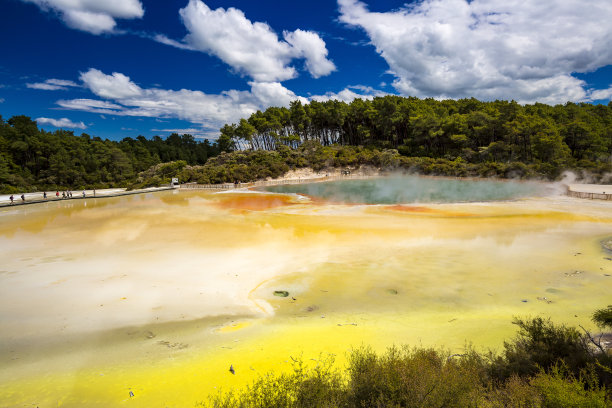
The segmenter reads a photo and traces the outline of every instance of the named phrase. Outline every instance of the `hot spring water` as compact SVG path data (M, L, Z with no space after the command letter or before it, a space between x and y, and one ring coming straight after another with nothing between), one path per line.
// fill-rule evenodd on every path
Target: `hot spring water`
M264 191L299 194L318 198L337 203L368 204L436 203L448 203L508 200L523 197L541 196L551 192L543 183L490 180L472 180L413 176L395 176L393 177L339 180L334 181L270 186L263 188Z
M217 389L244 385L259 374L290 368L291 358L317 359L320 353L332 353L341 365L348 349L366 344L380 350L393 344L445 346L460 353L466 342L499 350L503 340L514 335L513 316L551 316L556 322L591 326L589 317L594 309L608 305L612 283L612 255L602 250L601 241L612 234L610 203L546 195L539 184L482 182L409 178L381 184L363 180L275 187L271 190L304 194L313 198L275 193L179 191L104 199L68 201L6 209L0 215L0 406L108 407L129 404L137 406L192 406ZM376 205L345 205L340 203L380 203ZM288 291L287 297L275 296L275 291Z

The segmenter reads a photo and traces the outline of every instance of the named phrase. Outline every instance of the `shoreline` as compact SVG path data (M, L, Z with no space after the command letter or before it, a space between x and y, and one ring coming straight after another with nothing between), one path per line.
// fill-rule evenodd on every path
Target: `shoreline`
M153 187L129 191L124 188L115 188L94 190L84 190L86 195L82 196L82 189L72 198L58 198L51 192L45 200L42 192L24 193L26 200L21 202L20 195L14 194L14 203L10 202L8 194L0 195L0 208L81 199L105 198L139 194L177 189L202 189L214 191L249 189L255 187L285 184L297 184L307 182L321 182L346 179L374 178L392 176L397 173L384 171L371 167L361 167L347 174L339 168L328 170L315 171L311 168L305 168L288 171L285 175L274 179L268 179L236 184L232 183L210 184L185 183L178 186ZM566 191L564 195L577 198L612 200L612 185L586 184L578 183L548 182L537 179L516 180L512 179L492 178L498 181L531 182L539 182L547 184L558 184L565 187ZM477 181L491 179L480 177L457 177L414 174L421 177L432 178L457 179Z
M123 188L111 189L105 189L95 190L95 196L94 194L94 190L84 190L86 195L82 196L83 190L79 190L78 194L73 193L73 197L67 198L57 197L53 194L49 193L47 199L43 198L43 192L24 193L26 200L22 201L19 195L14 195L14 203L11 203L9 199L10 195L0 195L0 208L9 207L16 207L26 205L54 202L60 202L74 200L78 200L102 198L108 198L122 196L139 194L162 191L172 190L176 187L166 186L164 187L153 187L145 189L131 190L129 191Z

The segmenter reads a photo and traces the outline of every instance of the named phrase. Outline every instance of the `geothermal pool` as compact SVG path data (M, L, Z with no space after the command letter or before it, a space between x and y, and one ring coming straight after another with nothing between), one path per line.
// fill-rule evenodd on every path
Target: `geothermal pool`
M334 354L341 365L349 349L365 344L380 350L393 344L434 345L460 351L468 341L478 348L501 349L503 340L513 335L512 316L551 316L555 321L592 327L589 317L594 309L608 305L612 283L612 254L604 252L600 241L612 235L612 204L554 195L542 187L529 185L533 190L506 201L432 202L368 205L331 202L310 192L311 198L291 193L176 191L112 198L55 202L0 210L0 407L38 406L101 407L129 405L145 407L192 406L216 390L244 385L260 374L290 368L291 358L318 359L321 352ZM275 291L289 291L288 297L274 296ZM236 376L227 371L232 363Z
M279 193L290 193L319 198L329 202L355 204L384 204L482 202L505 200L551 194L555 188L541 183L531 182L506 181L487 179L465 179L429 177L410 175L398 176L349 179L299 184L290 184L265 187L261 190Z

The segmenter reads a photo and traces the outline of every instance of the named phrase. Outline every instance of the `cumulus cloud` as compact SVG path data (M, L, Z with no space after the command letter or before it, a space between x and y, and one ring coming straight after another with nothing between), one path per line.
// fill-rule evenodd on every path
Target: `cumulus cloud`
M363 2L356 0L339 0L341 22L364 29L378 53L389 63L390 72L396 76L394 87L404 95L445 98L474 97L481 99L514 99L526 103L537 101L548 103L591 100L591 92L585 89L586 83L570 75L575 72L590 72L612 63L612 1L594 0L586 4L581 0L561 0L552 4L536 0L423 0L389 12L371 12Z
M316 78L330 74L336 69L334 63L327 58L328 53L325 42L314 32L299 30L283 33L284 41L279 39L278 35L268 24L249 20L241 10L234 8L211 10L202 0L189 0L188 6L178 11L189 34L181 42L173 40L163 35L158 35L153 38L162 43L181 48L201 51L219 58L238 72L246 75L258 82L273 82L287 80L297 76L296 69L289 64L296 59L304 59L306 69Z
M337 92L328 92L323 95L315 95L310 97L310 100L314 100L319 102L323 102L331 100L336 100L349 103L356 99L372 100L375 97L380 97L388 94L384 92L367 86L356 85L347 87L341 91Z
M229 90L218 94L209 94L199 91L183 89L179 90L171 90L156 88L141 88L126 75L119 73L106 74L99 70L91 68L79 76L85 87L98 97L106 100L83 98L57 101L58 105L65 109L97 113L103 115L151 117L162 123L161 118L174 118L188 121L202 128L174 129L153 129L154 131L190 133L196 136L210 137L214 134L206 129L217 131L225 123L238 121L249 116L258 110L263 110L271 106L289 106L290 102L298 100L307 105L311 100L325 101L334 99L349 102L356 98L369 99L386 94L373 88L358 85L349 87L337 93L329 93L308 98L299 96L278 82L249 82L250 91Z
M612 100L612 86L607 89L596 90L592 90L589 95L591 100L595 101L600 100Z
M91 69L84 73L81 73L80 78L87 87L97 96L109 99L120 99L140 96L142 93L142 89L130 80L130 78L120 73L112 73L112 75L107 75L96 69Z
M43 82L35 83L26 83L27 88L42 90L67 90L71 87L77 87L81 86L74 82L69 80L53 79L48 79Z
M185 89L177 90L169 90L157 88L141 88L127 76L120 73L107 74L92 68L79 76L86 88L98 97L109 100L81 99L61 100L57 102L62 108L110 115L164 118L177 118L199 124L205 127L216 129L228 121L236 121L268 106L286 106L293 100L299 99L306 101L278 83L249 82L250 91L229 90L218 94L207 94L203 92Z
M58 14L64 23L69 27L98 35L98 34L112 32L116 25L115 19L119 18L124 19L142 18L144 14L144 10L139 0L21 0L26 2L33 3L45 11L53 11Z
M335 65L331 61L327 59L328 51L325 42L315 33L298 29L293 32L284 32L284 37L287 43L291 45L296 55L305 59L305 64L307 69L315 79L317 78L328 75L336 69Z
M83 121L76 123L67 118L56 119L50 118L41 117L34 120L39 124L47 124L59 128L85 129L88 127L82 122Z

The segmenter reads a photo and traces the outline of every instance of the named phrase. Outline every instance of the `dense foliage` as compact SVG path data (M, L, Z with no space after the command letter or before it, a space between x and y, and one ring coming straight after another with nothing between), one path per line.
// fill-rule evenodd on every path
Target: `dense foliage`
M425 157L410 157L404 156L394 149L378 149L359 146L342 146L338 145L324 146L318 141L308 141L293 149L280 144L274 151L258 150L244 150L221 154L211 159L203 166L184 166L177 174L181 181L205 184L227 183L236 181L249 182L268 177L276 178L283 175L287 170L308 167L320 172L331 168L356 169L364 166L388 171L459 177L538 178L552 180L557 178L569 167L557 166L547 162L525 163L517 161L509 162L486 161L477 163L469 162L459 157L454 159ZM589 180L607 183L612 182L612 164L599 163L592 167L584 168L572 167ZM162 174L148 172L141 177L142 185L158 182L165 178Z
M607 328L612 329L612 305L608 305L608 307L604 309L599 309L594 312L592 319L598 326Z
M188 135L173 134L164 139L157 136L149 140L140 135L136 139L125 138L119 142L101 139L84 134L77 136L70 131L60 130L48 132L38 128L36 122L25 116L15 116L5 122L0 115L0 192L12 192L53 189L94 187L125 186L135 178L137 174L159 163L181 160L192 165L204 164L209 157L219 154L219 146L205 140L201 142Z
M350 103L335 101L319 102L313 101L306 105L296 100L289 108L270 107L263 112L259 111L236 124L227 124L220 131L225 141L231 140L239 148L275 150L280 144L295 148L307 141L317 141L325 147L333 144L372 147L379 149L397 149L402 156L440 158L453 161L458 158L470 163L498 162L546 163L555 167L597 168L602 163L609 163L612 152L612 105L570 104L551 106L537 103L523 106L513 101L482 102L475 99L449 100L420 99L412 97L386 96L367 100L357 99Z
M555 179L565 170L576 170L594 182L612 183L612 105L568 104L552 106L540 104L522 106L513 101L482 102L474 99L435 101L437 100L387 96L366 100L357 99L349 104L337 101L301 103L295 100L288 108L272 107L255 113L237 124L225 125L217 142L197 141L191 136L174 134L165 139L127 138L117 142L60 130L51 133L38 129L35 122L24 116L16 116L5 122L0 116L0 192L13 192L43 189L121 186L129 187L152 186L168 182L170 177L179 176L180 182L197 182L207 184L239 181L246 182L268 177L280 176L290 169L309 167L318 170L334 167L351 168L369 165L378 169L409 171L433 175Z
M333 358L320 358L314 366L307 367L300 359L293 361L293 371L281 374L271 374L257 379L242 391L222 392L200 405L218 408L301 407L523 407L561 408L570 407L612 407L611 379L609 375L612 361L609 355L596 348L588 347L589 334L581 334L574 328L556 325L542 318L514 320L521 330L514 340L506 342L502 355L477 353L471 346L463 354L451 354L446 351L429 348L391 348L385 353L379 354L366 347L354 350L349 354L346 370L340 371L333 363Z

